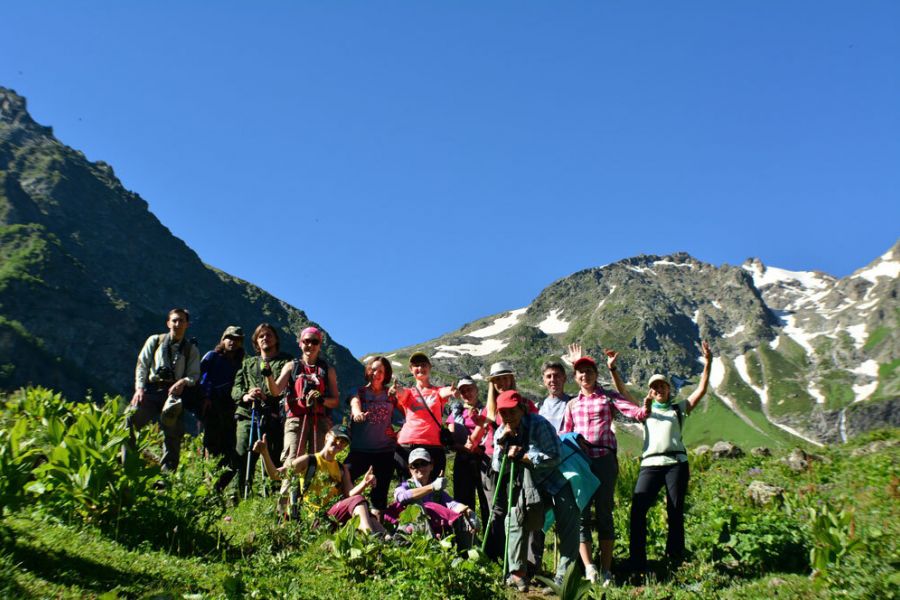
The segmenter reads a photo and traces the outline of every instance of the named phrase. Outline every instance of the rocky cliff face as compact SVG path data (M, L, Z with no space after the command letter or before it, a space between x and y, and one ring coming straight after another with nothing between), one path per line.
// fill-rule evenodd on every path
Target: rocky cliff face
M269 321L280 330L283 349L296 354L296 333L311 322L305 314L255 286L204 264L184 242L174 236L149 210L145 201L122 186L109 164L87 161L83 154L55 140L51 129L36 124L26 110L25 100L8 89L0 88L0 321L0 387L8 389L29 383L48 385L76 399L86 391L131 394L136 354L147 335L164 331L167 309L181 305L191 310L192 320L189 336L198 338L201 352L213 348L227 324L243 325L247 337L259 322ZM346 348L329 339L323 352L337 369L342 389L348 391L362 380L362 367Z
M620 350L622 371L636 388L641 388L653 372L669 373L686 395L697 382L701 369L699 341L708 338L715 352L710 395L702 411L710 421L703 430L710 440L734 430L753 442L788 443L793 435L820 443L842 440L853 430L844 409L853 405L856 424L864 430L897 422L890 403L871 411L859 407L897 398L900 378L896 372L900 355L897 336L900 245L896 246L871 264L842 280L817 272L794 272L768 267L753 258L740 267L709 265L682 253L666 256L641 256L573 274L546 287L529 306L476 321L438 339L389 353L399 366L411 352L421 350L432 354L437 371L447 380L463 375L486 376L490 363L500 359L511 361L517 371L520 388L536 398L544 396L539 379L541 362L561 359L569 342L580 342L588 353L600 357L603 347Z

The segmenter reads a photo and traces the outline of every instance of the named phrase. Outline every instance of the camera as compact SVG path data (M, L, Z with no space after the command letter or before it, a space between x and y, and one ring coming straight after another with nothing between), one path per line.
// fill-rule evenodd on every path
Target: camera
M148 378L151 383L166 383L173 382L176 380L174 371L171 367L163 365L158 367Z

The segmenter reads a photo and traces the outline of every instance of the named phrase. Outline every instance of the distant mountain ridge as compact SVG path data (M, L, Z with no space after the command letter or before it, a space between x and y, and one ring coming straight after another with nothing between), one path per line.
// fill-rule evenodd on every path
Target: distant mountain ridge
M57 388L76 400L88 389L98 393L132 394L134 365L141 345L148 335L164 331L168 308L184 305L192 312L188 336L198 338L201 353L213 348L227 324L242 325L247 340L257 324L267 321L279 328L282 348L297 356L296 333L311 322L305 313L249 283L207 265L149 211L146 201L124 188L107 163L88 161L82 153L55 140L52 129L35 123L27 111L24 98L0 86L0 390L32 383ZM336 368L343 394L362 382L362 367L346 348L328 338L323 353Z
M817 443L840 441L850 433L878 426L900 426L900 341L896 335L900 311L900 244L895 244L886 254L842 280L818 272L793 272L764 265L754 258L737 267L706 264L685 253L628 258L606 266L580 271L550 284L526 307L480 319L434 340L386 353L400 366L413 351L425 351L433 357L437 374L447 380L466 374L484 378L491 362L502 359L514 363L521 389L536 399L544 396L539 379L540 365L547 359L561 359L569 342L581 342L588 353L600 357L603 347L620 350L622 370L633 387L643 388L651 373L666 372L695 386L701 369L699 340L710 339L715 355L710 394L701 413L709 413L693 428L697 440L710 441L730 432L751 442L787 444L798 436Z

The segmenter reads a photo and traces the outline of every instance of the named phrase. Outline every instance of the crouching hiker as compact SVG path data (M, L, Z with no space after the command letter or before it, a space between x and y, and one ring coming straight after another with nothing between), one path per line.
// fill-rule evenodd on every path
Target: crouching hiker
M342 498L327 510L328 517L343 525L354 516L359 517L359 531L385 534L385 530L381 525L370 513L367 501L362 494L366 489L374 485L375 479L371 468L357 485L353 487L347 468L336 459L336 454L350 443L350 434L346 427L339 425L332 428L325 437L323 449L315 454L306 454L288 461L281 467L276 467L270 455L265 436L254 444L253 451L261 455L268 475L275 480L282 480L287 472L296 473L302 477L300 484L301 497L309 493L317 495L323 494L328 498ZM315 508L310 502L310 507Z
M543 526L545 509L552 507L559 537L560 559L554 579L560 584L568 568L578 557L580 512L570 484L559 471L561 456L561 442L554 427L543 417L528 411L525 400L514 390L508 390L497 396L496 405L503 422L495 434L495 442L499 448L494 452L493 467L502 478L507 477L512 483L507 499L508 509L506 518L509 574L505 584L525 592L528 586L526 572L526 544L529 531ZM543 507L538 508L530 497L529 488L538 492Z
M431 477L433 466L431 455L423 448L416 448L411 451L408 459L411 478L401 483L394 491L394 501L385 512L385 519L389 522L397 524L401 513L413 504L420 506L426 517L430 533L435 536L446 536L452 533L455 537L458 549L465 550L471 547L474 532L477 527L477 520L473 511L468 505L455 501L445 490L446 480L441 474L432 481Z
M169 311L166 322L168 333L149 336L138 357L135 372L135 390L126 418L126 424L130 433L130 438L123 448L123 459L135 446L135 431L141 429L151 421L158 418L164 435L164 442L161 464L163 472L172 472L176 470L179 462L181 444L184 431L182 420L183 407L182 396L188 386L195 386L200 377L200 358L197 349L184 337L189 324L189 312L182 308L175 308Z

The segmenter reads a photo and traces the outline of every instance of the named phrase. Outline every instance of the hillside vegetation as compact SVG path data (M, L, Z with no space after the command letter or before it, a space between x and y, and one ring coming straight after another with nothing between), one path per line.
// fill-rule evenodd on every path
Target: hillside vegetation
M492 598L502 596L500 568L477 556L459 557L447 545L414 535L402 545L359 537L349 527L334 533L313 517L280 525L272 497L255 497L231 509L212 491L213 463L202 458L197 444L187 444L179 473L163 482L157 465L135 454L123 466L117 456L125 435L119 398L108 398L104 406L68 401L45 389L26 389L0 399L0 597L107 598ZM866 434L843 446L818 449L811 455L796 451L788 463L781 450L768 457L759 452L732 459L713 459L710 454L693 455L687 517L688 562L674 572L660 562L652 562L653 574L637 580L620 577L613 589L583 587L577 592L590 598L823 598L891 598L900 595L900 469L900 434L895 430ZM634 458L624 452L617 491L617 562L627 557L628 509L638 466ZM662 556L665 543L665 511L658 505L650 514L650 559ZM160 432L150 427L137 440L144 456L160 446ZM766 493L753 499L747 489L756 481L770 485Z

